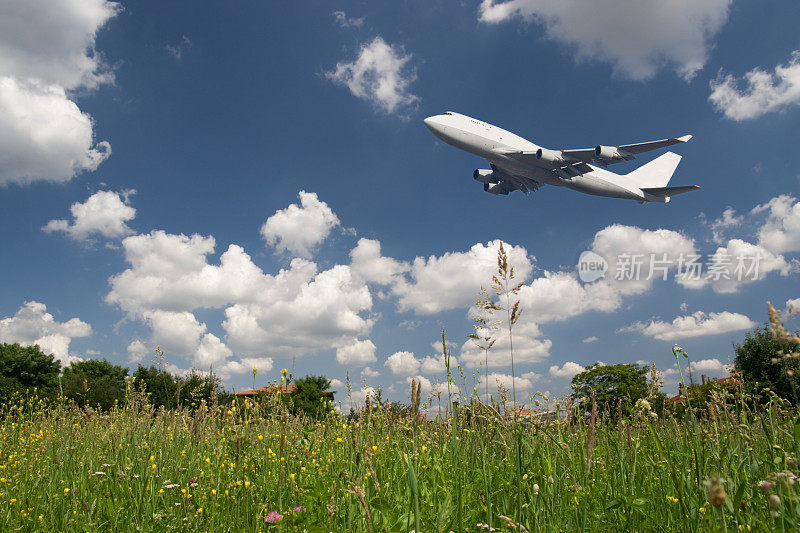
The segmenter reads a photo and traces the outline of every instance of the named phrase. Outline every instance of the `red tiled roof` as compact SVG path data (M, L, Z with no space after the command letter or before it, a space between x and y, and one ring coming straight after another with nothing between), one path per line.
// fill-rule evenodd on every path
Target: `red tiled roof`
M292 394L297 391L297 386L294 384L289 384L280 386L276 385L254 389L239 391L235 393L238 396L255 396L262 393L273 393ZM322 393L328 394L332 394L334 391L326 390Z

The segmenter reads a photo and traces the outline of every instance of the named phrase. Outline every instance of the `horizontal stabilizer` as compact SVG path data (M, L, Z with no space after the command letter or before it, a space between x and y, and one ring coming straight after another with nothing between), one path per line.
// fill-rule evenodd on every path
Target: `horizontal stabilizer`
M664 198L691 191L701 188L695 184L690 186L657 187L649 188L641 188L642 191L653 196Z
M637 154L665 147L680 143L688 142L692 137L692 135L684 135L684 136L676 138L665 139L654 141L619 146L618 148L632 154Z

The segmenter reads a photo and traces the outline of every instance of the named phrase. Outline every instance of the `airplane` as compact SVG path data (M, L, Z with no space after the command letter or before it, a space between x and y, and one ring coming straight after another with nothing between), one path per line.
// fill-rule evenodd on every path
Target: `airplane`
M667 203L675 195L698 189L697 185L668 187L668 183L681 159L680 155L668 152L627 174L616 174L605 169L608 165L634 159L637 154L689 141L692 135L641 143L616 146L600 145L587 149L552 150L537 145L513 133L471 117L450 111L424 119L424 124L436 136L448 144L488 160L492 169L476 169L472 177L483 184L484 191L497 195L506 195L517 189L526 194L545 185L562 186L591 195L635 200L641 204L652 202Z

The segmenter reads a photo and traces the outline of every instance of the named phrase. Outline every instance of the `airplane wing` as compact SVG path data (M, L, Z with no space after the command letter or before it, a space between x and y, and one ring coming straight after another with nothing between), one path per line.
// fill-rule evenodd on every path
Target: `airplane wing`
M598 162L602 164L609 164L624 161L628 161L634 159L634 155L688 141L692 138L692 135L686 135L681 137L625 145L621 145L617 147L598 146L592 149L577 149L563 150L562 153L565 159L586 162ZM612 157L604 157L606 151Z
M558 167L571 173L573 169L579 174L589 173L593 169L586 164L593 159L589 158L585 162L581 160L570 160L557 164ZM533 165L538 161L537 152L529 151L505 151L499 153L523 163L527 163ZM566 154L569 151L565 151L562 153ZM593 155L594 150L591 150Z
M500 193L503 194L518 189L527 194L532 190L534 191L541 187L542 183L528 177L517 175L504 169L493 163L489 164L494 171L501 175L503 178L498 186L502 186L506 192Z

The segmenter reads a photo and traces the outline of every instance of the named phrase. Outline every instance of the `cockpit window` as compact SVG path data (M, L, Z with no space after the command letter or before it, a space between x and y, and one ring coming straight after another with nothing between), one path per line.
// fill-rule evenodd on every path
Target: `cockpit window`
M452 112L445 112L444 115L451 116L452 116Z

